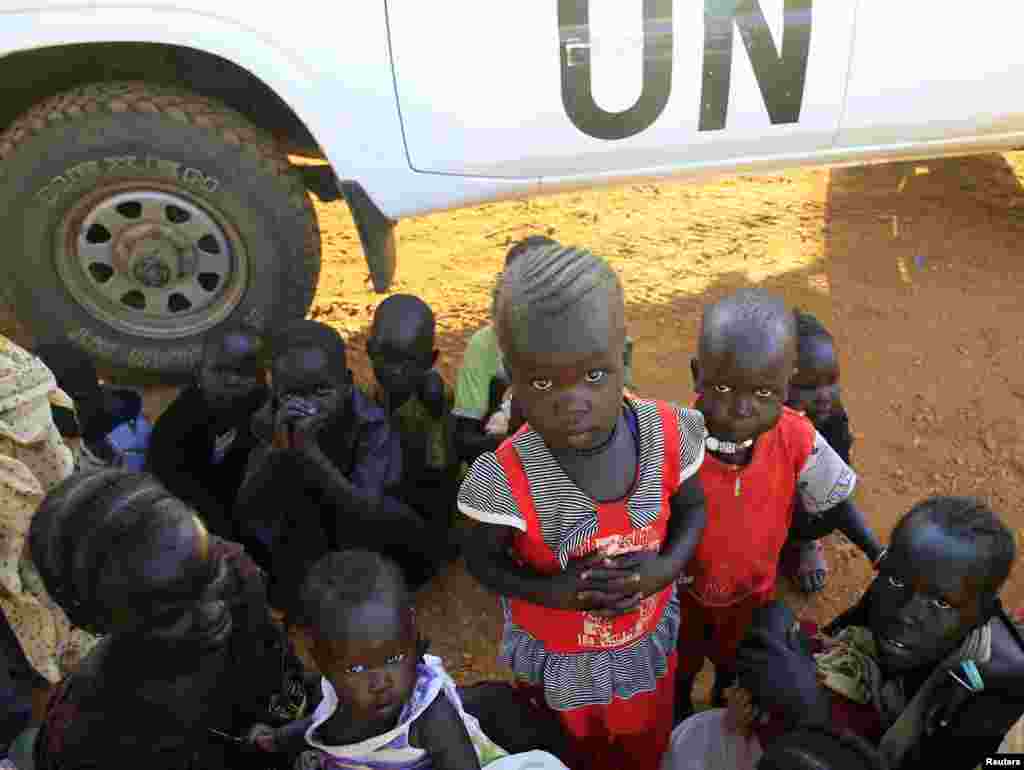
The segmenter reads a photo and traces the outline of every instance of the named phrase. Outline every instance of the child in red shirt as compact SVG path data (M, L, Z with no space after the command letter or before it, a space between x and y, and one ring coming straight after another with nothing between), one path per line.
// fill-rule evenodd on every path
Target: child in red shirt
M830 520L875 562L883 550L851 500L857 476L805 417L784 406L796 359L796 333L794 317L783 301L760 289L738 291L704 310L697 356L691 363L698 397L696 408L705 416L708 451L698 476L706 496L708 516L703 536L680 582L681 625L678 644L676 719L692 713L691 689L705 657L717 667L712 703L722 706L724 689L732 682L735 651L750 622L752 611L774 597L778 559L790 528L796 494L808 512Z
M501 596L506 619L500 659L555 712L571 737L574 756L562 758L576 770L657 770L672 728L676 636L679 620L675 581L692 555L704 524L703 495L695 477L704 453L704 423L698 411L623 397L624 304L621 283L605 262L584 251L556 246L528 250L507 269L502 281L496 323L503 356L527 423L495 453L481 454L459 492L459 510L477 522L466 551L468 569L486 586Z

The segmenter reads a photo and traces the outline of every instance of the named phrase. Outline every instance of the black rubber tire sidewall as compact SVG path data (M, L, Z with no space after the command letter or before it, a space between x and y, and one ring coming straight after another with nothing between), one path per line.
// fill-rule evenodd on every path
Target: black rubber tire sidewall
M222 141L216 130L176 121L167 115L127 112L90 114L70 122L56 123L24 141L4 163L0 200L17 312L36 338L65 334L103 363L114 368L177 375L191 373L199 358L203 334L170 340L155 340L129 335L98 320L78 304L65 287L55 267L55 248L61 220L74 203L101 183L128 178L178 184L184 195L231 222L241 238L248 257L248 281L243 297L224 323L241 322L268 329L287 319L305 316L311 298L308 254L311 208L296 207L294 181L280 176L258 154ZM137 162L129 167L115 165L110 159L135 156ZM86 169L76 179L72 169ZM171 164L179 164L176 177Z

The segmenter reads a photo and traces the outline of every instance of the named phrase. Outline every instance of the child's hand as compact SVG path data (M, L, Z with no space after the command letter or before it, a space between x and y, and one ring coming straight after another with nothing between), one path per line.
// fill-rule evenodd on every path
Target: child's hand
M674 576L667 574L658 552L653 550L642 550L605 558L600 566L590 571L587 576L587 582L601 586L601 590L625 596L635 597L635 601L619 604L614 611L596 613L603 615L616 615L635 610L640 601L660 591L670 584Z
M595 552L585 557L569 562L565 570L551 577L550 588L553 608L589 611L601 614L608 612L619 614L625 610L620 607L634 607L639 600L635 591L627 593L612 587L609 582L595 578L592 573L599 568L607 571L608 560L603 552Z
M724 690L727 704L727 712L725 718L725 724L728 729L745 738L749 738L753 733L754 725L758 716L758 712L750 692L741 687L735 685Z
M276 731L268 725L262 724L256 724L251 728L246 736L246 741L263 751L269 753L274 753L277 751L276 740Z

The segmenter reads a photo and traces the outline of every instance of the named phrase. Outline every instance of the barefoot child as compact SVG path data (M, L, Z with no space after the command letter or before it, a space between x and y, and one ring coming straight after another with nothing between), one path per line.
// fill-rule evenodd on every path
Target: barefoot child
M328 554L311 568L300 594L301 627L322 678L323 699L312 717L277 729L255 729L250 739L264 751L290 753L303 750L302 767L335 770L371 768L378 770L477 770L505 757L506 753L484 735L476 719L465 711L455 686L439 658L424 654L426 646L418 636L411 597L397 565L373 552L353 550ZM524 763L501 766L556 770L565 767L550 755L537 751L522 756Z
M703 496L696 475L704 453L704 423L699 413L659 402L623 399L624 299L619 278L604 261L584 250L554 246L526 250L504 273L495 321L505 361L528 425L497 449L478 458L460 491L459 509L478 523L467 546L467 566L479 581L501 596L506 620L500 656L522 683L537 690L568 730L575 748L572 767L593 770L620 768L655 770L671 733L675 638L679 620L674 582L693 552L704 526Z
M375 312L367 347L378 386L374 396L389 418L402 442L403 470L398 496L415 510L440 534L448 530L454 509L461 465L454 443L453 392L435 368L439 352L435 347L435 317L430 307L417 296L398 294L384 299Z
M797 310L794 313L797 327L798 345L797 367L790 384L787 406L806 415L819 433L848 465L853 439L846 410L840 401L838 360L832 336L814 315ZM783 550L779 570L794 580L801 591L808 593L820 591L825 585L828 569L820 539L831 530L823 531L819 520L804 511L798 498L789 540Z
M678 718L693 710L690 698L693 682L706 656L717 667L713 700L718 704L731 677L736 648L750 622L752 610L773 598L778 560L791 523L794 500L798 493L805 510L844 532L875 562L883 550L850 499L857 477L805 418L783 405L796 360L795 317L782 301L762 290L750 289L737 292L704 309L697 356L691 363L698 397L697 408L703 413L708 431L707 454L699 474L707 499L708 522L700 543L686 570L681 599L682 622L679 637Z

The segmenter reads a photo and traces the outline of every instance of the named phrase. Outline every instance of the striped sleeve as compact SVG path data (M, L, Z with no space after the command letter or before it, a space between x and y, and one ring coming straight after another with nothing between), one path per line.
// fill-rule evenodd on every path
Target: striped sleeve
M686 480L697 472L703 463L705 450L705 440L707 433L703 415L694 409L675 406L674 409L676 413L680 443L680 483Z
M525 532L527 528L526 520L517 507L508 479L495 453L488 452L481 455L473 464L459 491L458 498L458 508L461 513L479 522L512 527Z

